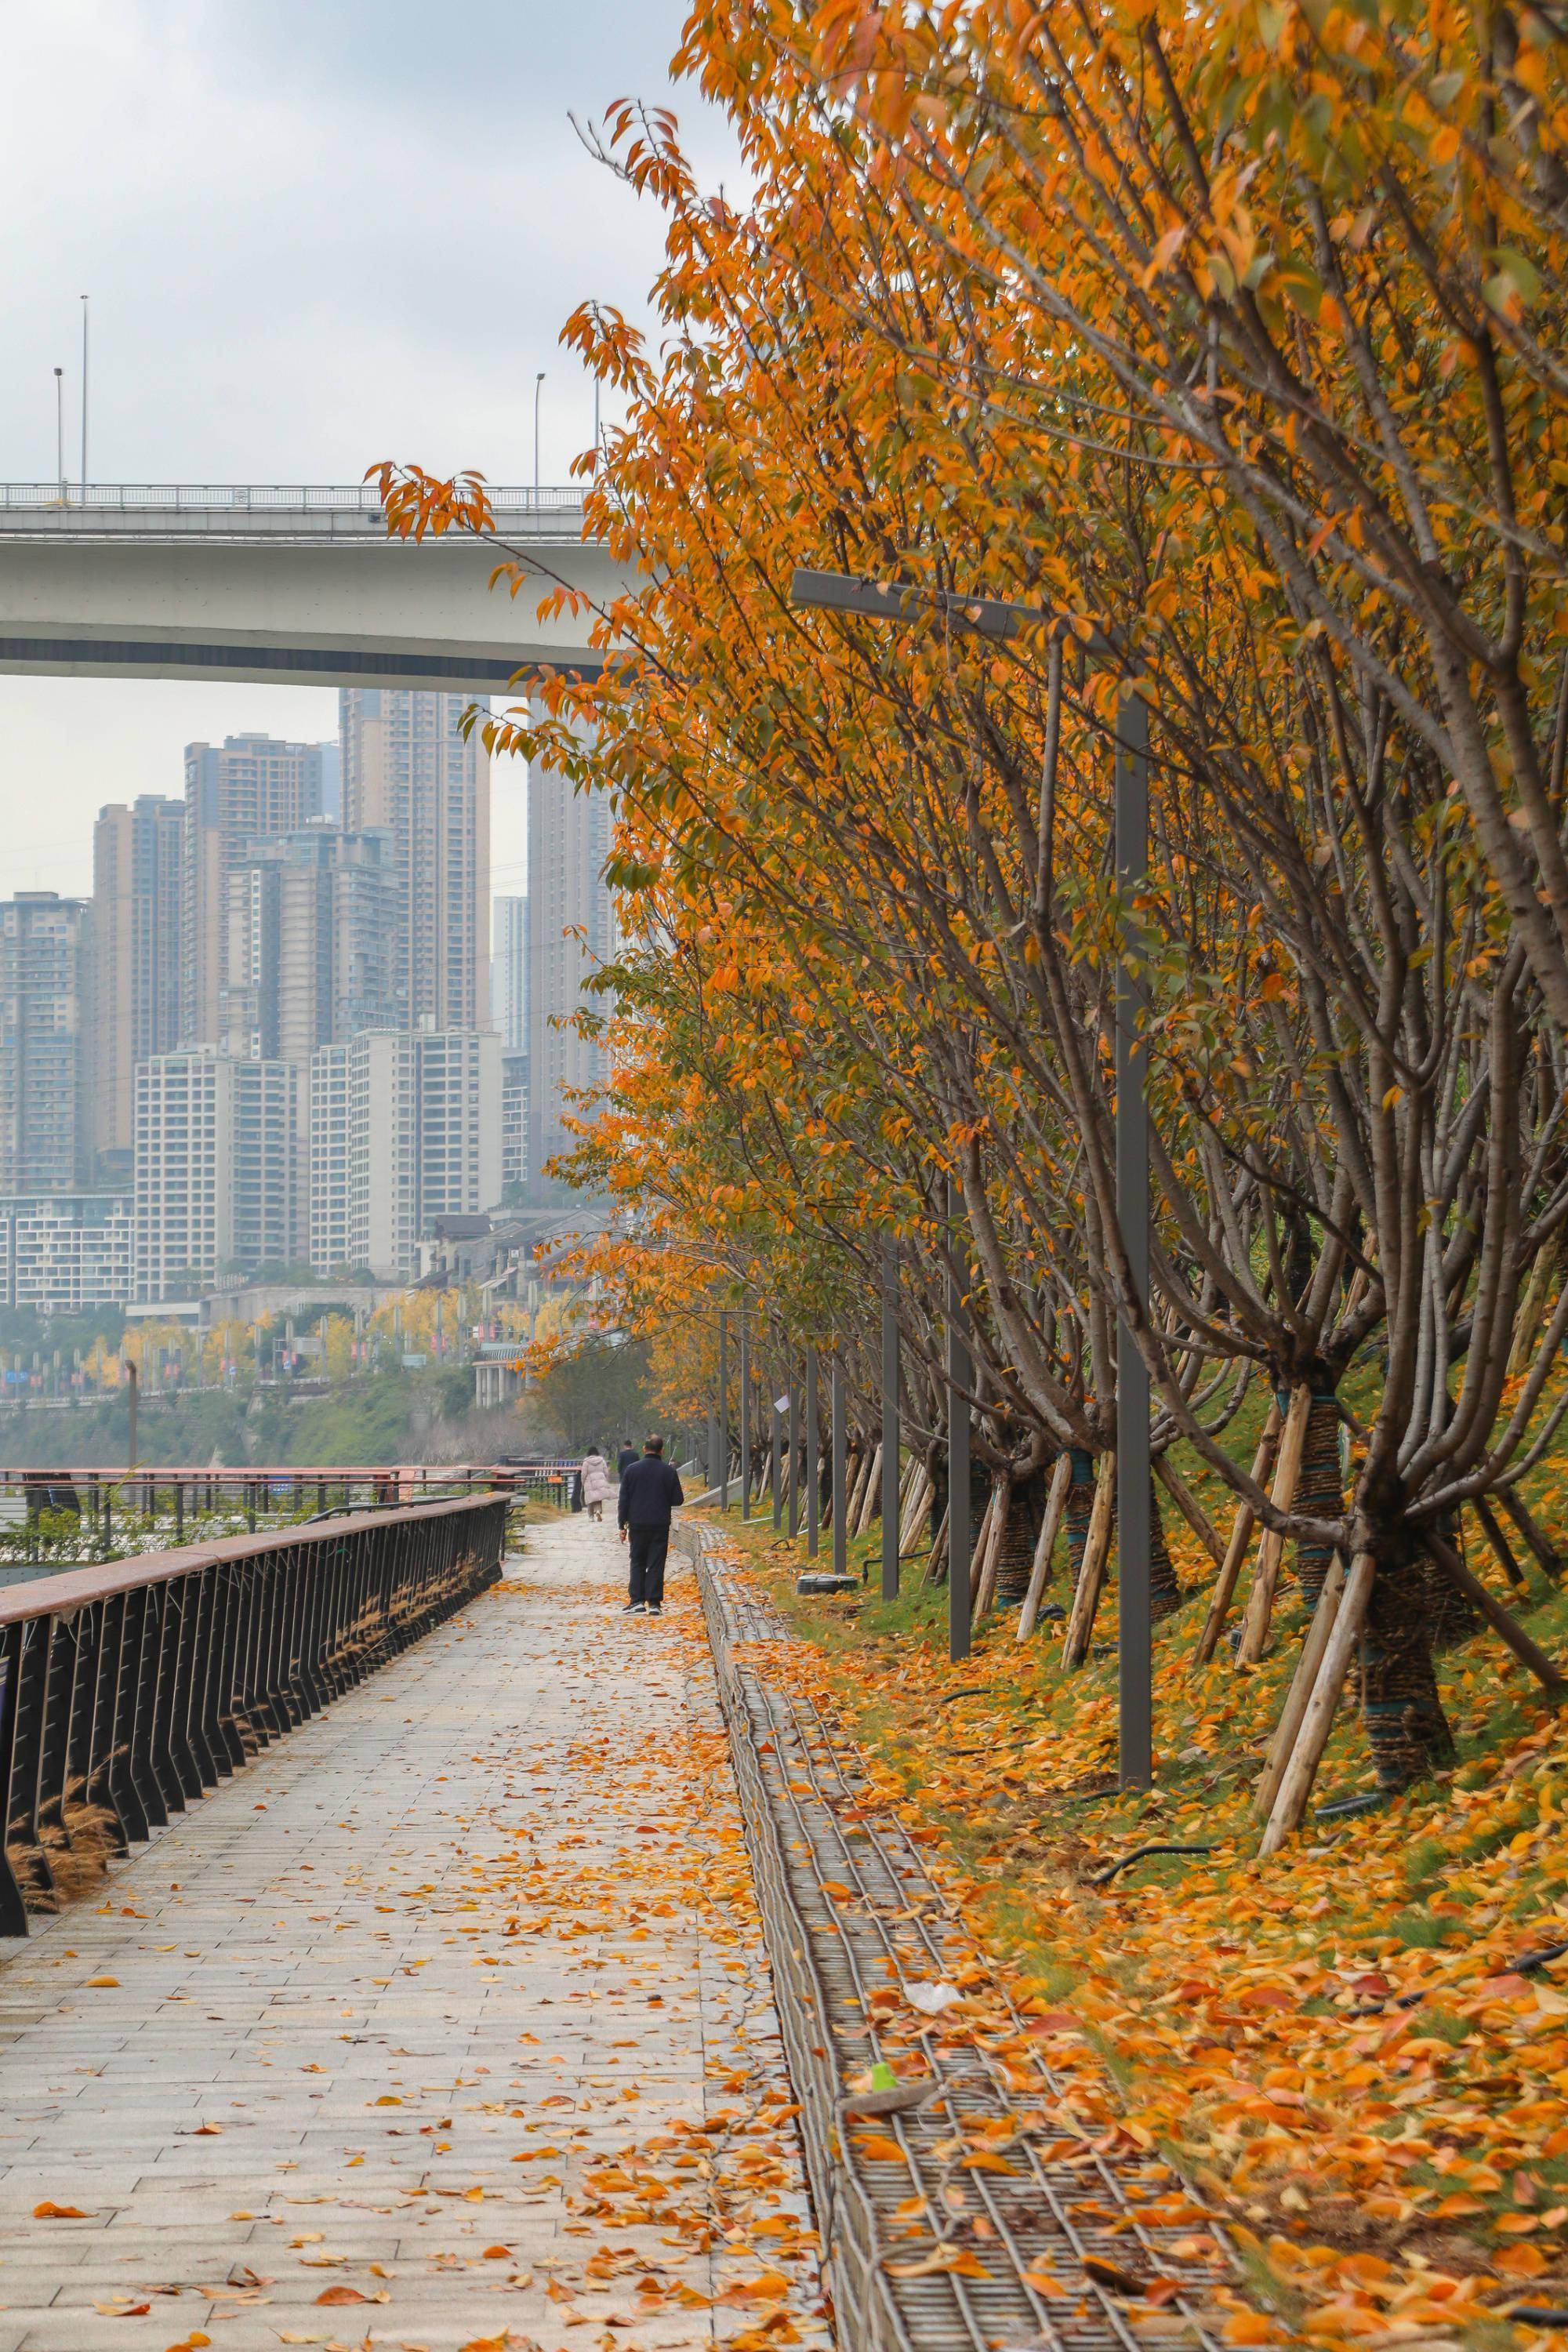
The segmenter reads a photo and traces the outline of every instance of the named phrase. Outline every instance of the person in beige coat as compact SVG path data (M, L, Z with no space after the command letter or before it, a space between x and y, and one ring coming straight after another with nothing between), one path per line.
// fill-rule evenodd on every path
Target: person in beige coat
M591 1446L581 1465L580 1474L584 1503L594 1521L602 1520L603 1506L611 1496L612 1485L607 1460L596 1444Z

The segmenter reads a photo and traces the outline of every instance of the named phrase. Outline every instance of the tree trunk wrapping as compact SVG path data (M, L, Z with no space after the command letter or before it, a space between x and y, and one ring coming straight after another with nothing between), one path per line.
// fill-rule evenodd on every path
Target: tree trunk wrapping
M1036 1480L1021 1481L1011 1489L996 1559L995 1576L995 1598L997 1608L1020 1606L1027 1592L1033 1567L1036 1540L1040 1521L1030 1491Z
M1334 1393L1315 1391L1312 1395L1294 1506L1303 1515L1338 1520L1343 1514L1343 1496L1339 1445L1340 1415ZM1315 1610L1335 1551L1332 1544L1304 1537L1294 1547L1293 1570L1295 1580L1309 1609Z
M1401 1559L1379 1561L1374 1574L1361 1644L1363 1717L1380 1789L1392 1794L1455 1760L1454 1743L1437 1690L1432 1661L1432 1636L1437 1572L1435 1564L1413 1550Z

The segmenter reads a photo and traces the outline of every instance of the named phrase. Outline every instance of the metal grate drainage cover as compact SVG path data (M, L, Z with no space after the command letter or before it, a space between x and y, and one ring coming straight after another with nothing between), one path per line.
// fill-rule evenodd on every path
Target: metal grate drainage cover
M1174 2252L1196 2220L1169 2216L1187 2200L1159 2158L1093 2147L1064 2103L1065 2087L1026 2041L1029 2021L1014 2010L1005 2055L975 2040L955 2041L938 2017L916 2034L906 1998L879 2004L873 1995L984 1971L984 1958L894 1815L863 1811L868 1788L852 1750L837 1743L810 1699L774 1684L748 1645L786 1639L785 1626L721 1554L718 1532L689 1523L679 1535L698 1575L759 1896L840 2345L848 2352L1141 2352L1155 2343L1217 2347L1228 2311L1212 2292L1236 2275L1215 2222L1205 2212L1198 2227L1223 2252L1194 2261ZM897 2055L906 2080L918 2053L934 2088L918 2109L867 2116L841 2115L850 2079ZM1117 2291L1106 2276L1162 2283L1160 2303ZM883 2036L890 2006L900 2021Z

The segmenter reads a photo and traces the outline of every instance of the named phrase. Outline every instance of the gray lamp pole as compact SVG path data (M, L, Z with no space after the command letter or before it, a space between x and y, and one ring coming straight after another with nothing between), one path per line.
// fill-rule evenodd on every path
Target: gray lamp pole
M83 505L87 502L89 462L89 296L84 293L80 298L82 308L81 441L81 489Z
M749 1408L750 1395L749 1336L744 1307L740 1309L739 1325L740 1449L741 1515L742 1522L750 1521L751 1460Z
M955 1253L947 1278L946 1316L948 1457L948 1569L950 1661L956 1663L970 1654L973 1598L970 1580L970 1467L971 1438L969 1391L973 1371L966 1335L962 1279ZM949 1179L947 1202L950 1225L956 1221L958 1204L956 1181Z
M793 1367L788 1386L788 1451L789 1471L788 1534L792 1541L798 1536L800 1521L800 1385Z
M718 1425L719 1464L718 1483L721 1510L728 1507L730 1451L728 1409L728 1313L721 1309L719 1316L719 1415Z
M807 1558L815 1559L819 1552L820 1507L818 1358L815 1347L807 1350L805 1382L805 1467Z
M847 1444L845 1381L841 1357L837 1348L833 1354L830 1376L830 1421L833 1570L836 1575L847 1574Z
M782 1526L782 1497L781 1487L783 1441L783 1417L776 1399L770 1402L771 1431L770 1488L773 1528L776 1533Z
M1124 1315L1118 1354L1116 1410L1119 1592L1120 1777L1123 1786L1148 1786L1152 1778L1152 1705L1149 1381L1146 1368ZM1137 1020L1145 992L1135 957L1124 948L1117 982L1115 1146L1117 1212L1137 1302L1147 1307L1149 1252L1148 1115L1145 1055L1135 1047ZM801 568L791 578L791 604L900 622L926 611L984 635L1006 638L1059 617L1044 609ZM1128 686L1120 701L1114 787L1115 859L1119 887L1129 897L1146 877L1148 864L1148 715L1142 698ZM1117 649L1097 630L1084 647L1091 661L1118 663ZM950 1617L956 1643L956 1585L952 1568L956 1515L950 1508ZM952 1410L955 1326L949 1312L950 1420L954 1430L960 1418ZM967 1412L962 1417L964 1454L964 1518L967 1523ZM967 1616L962 1650L952 1647L953 1657L968 1654ZM950 1431L950 1493L956 1495ZM967 1386L969 1360L960 1342Z
M883 1243L881 1290L881 1547L882 1598L895 1600L900 1590L900 1371L897 1305L898 1257L896 1244L889 1235Z
M56 383L57 400L57 466L59 502L62 506L66 503L66 488L63 428L63 368L57 366L53 371Z
M533 410L533 434L534 448L533 484L535 510L539 508L540 491L540 403L542 386L545 377L545 371L541 371L536 373Z

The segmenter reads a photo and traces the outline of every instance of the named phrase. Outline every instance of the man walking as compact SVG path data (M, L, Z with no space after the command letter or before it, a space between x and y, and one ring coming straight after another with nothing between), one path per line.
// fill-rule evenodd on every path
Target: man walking
M629 1541L629 1596L625 1613L661 1614L665 1570L672 1510L685 1501L680 1481L673 1465L663 1462L663 1437L653 1435L647 1438L643 1455L625 1471L619 1484L618 1519L622 1541Z

